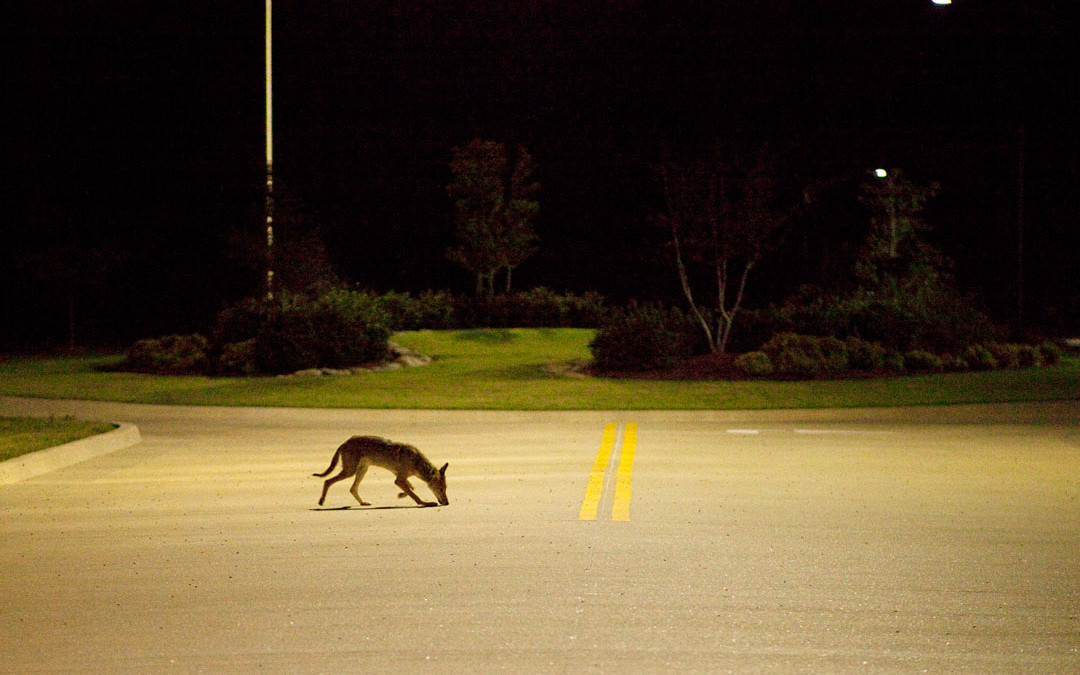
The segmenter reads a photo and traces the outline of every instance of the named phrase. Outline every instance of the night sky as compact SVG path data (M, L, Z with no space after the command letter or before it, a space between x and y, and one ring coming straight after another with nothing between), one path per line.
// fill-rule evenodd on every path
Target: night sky
M538 1L274 0L274 159L283 237L317 230L337 271L347 280L378 290L473 289L473 277L447 262L443 253L453 239L453 207L445 192L451 148L478 137L524 145L538 164L541 252L515 272L515 285L678 301L678 282L662 256L663 235L648 219L662 207L653 169L664 157L725 145L780 150L783 169L793 182L856 181L876 166L899 167L918 182L940 181L943 189L926 213L938 245L956 262L956 278L1001 322L1016 316L1019 172L1023 162L1025 321L1055 331L1080 329L1076 112L1077 75L1065 60L1077 33L1063 1L960 0L941 8L927 0L762 2ZM204 330L216 311L260 287L261 271L251 262L261 236L264 145L263 1L16 0L0 28L4 65L0 299L5 311L0 350L63 345L72 307L81 344L115 344L152 334ZM779 301L801 283L828 283L830 254L856 250L862 236L857 211L840 196L824 202L786 235L786 246L751 279L751 305Z

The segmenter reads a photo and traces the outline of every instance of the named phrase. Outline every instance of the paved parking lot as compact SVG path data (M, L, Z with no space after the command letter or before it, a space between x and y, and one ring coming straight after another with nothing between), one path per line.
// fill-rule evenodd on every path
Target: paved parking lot
M138 425L140 444L0 489L0 596L3 600L0 658L4 672L420 672L1051 673L1080 672L1080 407L1077 403L908 410L726 413L535 413L212 409L0 399L0 414L65 413ZM421 508L398 498L391 473L370 470L359 491L374 506L360 509L344 481L331 488L325 507L316 507L322 481L309 475L325 469L338 443L359 432L417 444L437 465L448 461L449 507ZM588 518L589 478L600 474L595 515Z

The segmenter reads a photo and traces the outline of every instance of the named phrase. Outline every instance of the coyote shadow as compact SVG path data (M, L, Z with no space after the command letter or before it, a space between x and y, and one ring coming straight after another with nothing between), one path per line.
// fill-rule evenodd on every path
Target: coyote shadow
M346 511L351 510L363 511L378 510L415 509L436 508L439 506L434 504L430 506L418 505L403 505L373 506L361 506L323 507L314 507L308 510L315 512Z

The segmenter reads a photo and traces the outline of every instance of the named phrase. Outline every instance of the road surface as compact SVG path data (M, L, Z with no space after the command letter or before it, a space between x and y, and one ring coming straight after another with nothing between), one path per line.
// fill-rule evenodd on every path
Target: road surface
M0 669L5 673L380 673L1076 673L1080 664L1080 403L870 411L544 413L218 409L0 399L0 414L71 414L138 425L142 443L0 489ZM331 488L325 508L317 507L322 472L338 444L358 432L416 444L437 464L448 462L449 507L421 508L398 498L391 473L369 470L359 493L374 506L361 509L343 481Z

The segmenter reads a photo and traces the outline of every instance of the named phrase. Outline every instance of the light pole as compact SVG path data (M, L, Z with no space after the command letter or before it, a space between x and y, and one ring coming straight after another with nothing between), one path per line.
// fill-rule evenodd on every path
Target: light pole
M272 17L271 0L265 0L265 107L266 121L265 195L264 210L265 214L267 267L266 272L266 291L268 300L272 300L274 296L274 242L273 219L274 206L273 189L273 137L272 94Z

